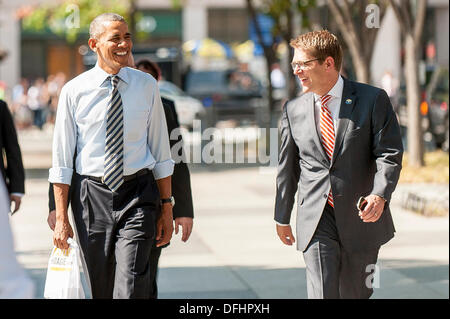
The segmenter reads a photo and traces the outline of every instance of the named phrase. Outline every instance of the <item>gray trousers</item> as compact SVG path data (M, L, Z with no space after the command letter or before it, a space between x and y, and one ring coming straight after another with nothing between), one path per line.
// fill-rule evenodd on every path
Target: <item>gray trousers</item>
M373 294L372 281L374 268L368 265L376 265L379 248L357 253L347 251L341 246L335 220L333 208L327 204L324 210L314 235L303 254L306 266L307 287L308 299L367 299Z
M132 180L123 183L117 193L113 193L103 184L84 176L76 175L74 179L74 191L72 195L72 208L77 234L86 263L93 298L150 298L152 289L150 278L150 253L156 233L155 223L159 197L157 186L152 174L149 170L149 174L140 176Z

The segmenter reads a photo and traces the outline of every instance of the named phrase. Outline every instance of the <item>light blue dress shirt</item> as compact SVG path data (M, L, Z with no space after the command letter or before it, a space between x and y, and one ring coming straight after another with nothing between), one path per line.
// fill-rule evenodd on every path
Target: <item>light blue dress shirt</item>
M106 130L106 113L112 90L111 82L107 79L110 75L97 65L93 68L81 74L65 84L61 91L58 104L53 141L52 167L49 171L49 181L55 183L70 184L73 173L73 156L77 150L75 169L78 174L100 177L104 175L104 165ZM144 168L151 169L156 180L172 175L174 164L171 155L166 121L158 87L156 80L148 74L128 67L120 68L118 75L120 79L118 89L121 95L123 106L124 132L124 176L131 175Z

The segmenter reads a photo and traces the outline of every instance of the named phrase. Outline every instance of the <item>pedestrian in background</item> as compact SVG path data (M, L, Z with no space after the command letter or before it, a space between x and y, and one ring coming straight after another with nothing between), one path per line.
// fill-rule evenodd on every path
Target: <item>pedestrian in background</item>
M5 101L0 100L0 170L8 191L10 200L9 202L14 203L14 209L10 210L14 213L18 211L20 207L22 198L25 192L25 175L20 147L18 142L17 135L11 114Z
M179 227L182 226L182 241L186 242L189 238L193 227L193 218L194 216L190 178L190 174L182 150L178 151L182 154L174 154L172 150L172 158L181 159L175 162L174 171L172 177L172 194L175 200L175 204L173 207L173 215L175 223L175 234L178 234ZM164 108L169 136L175 130L180 128L174 102L162 96L161 98ZM158 294L157 281L157 276L158 264L162 248L166 247L158 247L154 244L151 251L150 263L152 292L152 298L157 298ZM136 68L153 76L157 81L161 81L161 71L157 64L147 59L142 59L136 63ZM171 148L178 143L183 143L181 134L177 134L178 139L170 139L170 144Z
M9 208L7 204L9 202L8 197L8 193L6 189L4 181L0 178L0 262L0 299L17 299L34 298L34 285L21 266L17 261L16 255L14 249L14 242L9 221L8 214Z

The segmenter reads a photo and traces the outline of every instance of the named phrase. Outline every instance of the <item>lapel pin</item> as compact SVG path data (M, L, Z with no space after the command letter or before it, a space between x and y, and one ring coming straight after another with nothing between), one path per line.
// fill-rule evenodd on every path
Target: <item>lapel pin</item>
M344 102L348 105L352 103L352 100L350 99L348 99Z

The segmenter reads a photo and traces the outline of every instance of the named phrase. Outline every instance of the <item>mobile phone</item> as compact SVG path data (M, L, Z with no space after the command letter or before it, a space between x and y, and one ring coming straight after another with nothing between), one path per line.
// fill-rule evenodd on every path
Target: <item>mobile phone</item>
M364 210L364 209L367 204L367 202L364 197L360 197L357 203L357 207L360 211Z

